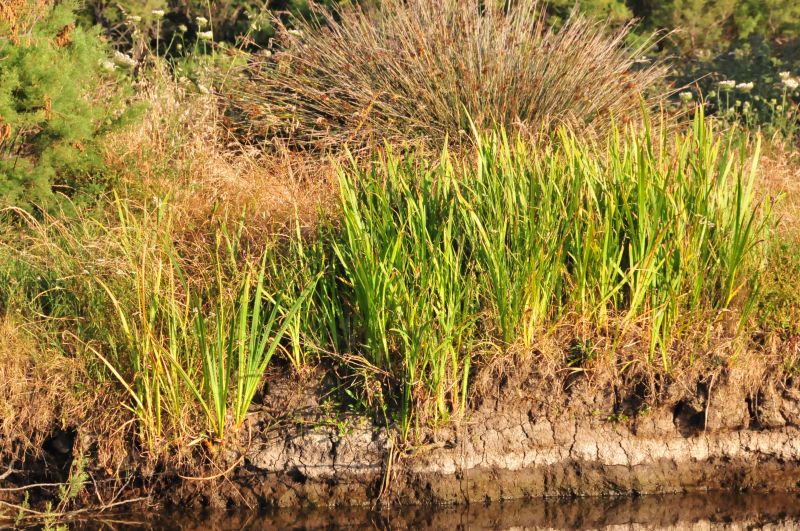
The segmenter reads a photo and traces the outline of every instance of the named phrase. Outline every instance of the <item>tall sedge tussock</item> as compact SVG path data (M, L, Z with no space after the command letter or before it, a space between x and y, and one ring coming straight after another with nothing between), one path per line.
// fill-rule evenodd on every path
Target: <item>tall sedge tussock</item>
M276 55L256 57L243 71L243 81L231 90L233 103L243 114L247 131L264 139L280 137L306 147L337 149L348 143L355 150L383 140L402 144L418 141L440 147L449 136L451 143L470 138L469 116L484 130L498 124L510 130L525 129L536 131L547 125L574 124L585 130L605 131L613 116L620 121L637 119L642 98L651 106L659 99L647 91L664 75L661 66L638 64L652 40L633 48L624 43L630 27L614 29L575 16L556 31L546 24L542 5L536 0L520 0L504 8L479 0L385 0L377 11L363 11L354 7L337 14L321 10L313 20L296 20L297 31L282 29L282 46Z

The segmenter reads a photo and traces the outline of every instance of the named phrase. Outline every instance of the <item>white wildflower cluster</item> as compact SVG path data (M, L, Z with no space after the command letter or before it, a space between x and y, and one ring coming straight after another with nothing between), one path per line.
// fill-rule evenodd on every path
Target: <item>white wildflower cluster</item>
M197 35L198 39L206 41L212 41L213 39L213 32L211 31L201 31L203 32L198 32Z
M198 28L202 29L208 25L208 19L205 17L199 16L195 19L196 25L197 23Z
M719 88L724 91L729 91L735 88L736 86L736 81L734 80L724 80L719 82Z
M679 98L682 102L687 103L693 100L693 95L691 91L684 91L679 94Z
M151 11L151 13L155 18L160 19L164 17L165 15L165 11L161 9L155 9Z
M779 78L783 86L791 92L799 88L800 86L800 77L792 77L792 73L789 71L783 71L779 73Z
M753 82L749 82L745 83L744 82L736 84L736 89L744 93L747 93L751 92L754 87L754 83Z
M118 66L125 68L132 68L137 65L137 61L128 55L118 51L115 51L113 57L113 63Z

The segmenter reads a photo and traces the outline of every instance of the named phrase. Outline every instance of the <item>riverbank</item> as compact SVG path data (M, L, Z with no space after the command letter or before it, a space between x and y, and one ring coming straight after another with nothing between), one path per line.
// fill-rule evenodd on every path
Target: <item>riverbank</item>
M796 492L800 481L800 382L793 378L776 379L771 367L754 376L751 363L692 375L659 387L658 395L648 394L644 382L622 382L597 366L546 380L539 371L517 372L494 379L460 422L428 430L415 441L400 441L397 432L358 414L331 411L324 400L325 378L308 377L299 387L290 374L273 375L259 406L252 407L246 427L235 444L204 449L205 457L181 468L156 469L131 454L115 471L102 466L97 452L108 435L76 429L50 434L43 446L42 459L28 461L25 469L3 479L3 488L31 487L2 495L6 501L20 504L26 492L34 503L58 497L59 486L29 487L40 482L70 482L78 459L84 459L80 472L93 487L82 495L87 507L93 498L126 500L147 496L136 505L206 509L335 506L472 504L547 497L618 496L715 491L740 492Z
M716 95L668 87L667 64L627 27L597 24L577 16L554 28L534 0L495 10L478 1L385 0L377 12L347 8L323 22L277 19L271 51L234 49L204 29L200 48L179 57L149 46L140 20L124 16L134 48L111 49L95 30L82 29L74 5L43 0L24 16L2 14L22 38L8 42L21 85L10 93L0 129L0 167L10 171L0 207L0 479L1 519L34 522L127 504L200 508L457 503L557 495L620 495L716 489L770 491L796 488L800 342L800 181L795 110L800 77L775 63L769 88L719 76ZM56 57L73 70L58 83L87 89L63 101L46 68ZM85 128L60 121L78 113ZM755 109L776 123L753 122ZM93 82L75 83L83 71Z
M205 487L189 481L175 500L196 500L203 506L274 506L371 504L377 500L397 504L453 504L555 496L610 496L723 490L757 492L795 491L800 480L800 386L791 381L779 389L772 384L748 391L735 371L722 371L676 400L650 406L633 392L574 380L566 391L545 395L533 391L535 380L499 383L496 397L484 401L461 425L432 431L423 441L403 452L393 453L393 442L386 430L356 421L337 426L308 423L285 429L270 429L267 415L255 421L241 466L209 494Z

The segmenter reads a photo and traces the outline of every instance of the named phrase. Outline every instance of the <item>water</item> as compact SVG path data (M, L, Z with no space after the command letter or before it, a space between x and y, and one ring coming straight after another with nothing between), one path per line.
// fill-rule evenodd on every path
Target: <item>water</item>
M447 529L474 530L590 530L757 530L800 529L800 497L794 494L752 495L723 493L629 498L596 498L519 501L457 507L407 507L376 510L345 508L339 509L283 510L262 512L240 511L229 513L202 513L178 511L147 516L133 515L108 517L77 523L70 527L74 529L164 530L171 529L186 531L224 530L313 529L387 530L402 529L431 530Z

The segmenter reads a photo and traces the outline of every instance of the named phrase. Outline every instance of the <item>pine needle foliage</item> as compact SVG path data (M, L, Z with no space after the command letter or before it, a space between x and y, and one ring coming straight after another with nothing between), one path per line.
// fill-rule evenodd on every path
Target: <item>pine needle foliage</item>
M130 117L125 111L123 85L116 83L108 50L96 30L77 27L74 14L75 2L65 2L50 6L40 6L41 2L34 2L36 8L25 9L23 5L13 12L5 13L0 21L0 205L30 207L34 205L49 207L55 203L54 190L74 196L75 191L91 191L100 185L99 171L102 167L99 144L103 135Z

